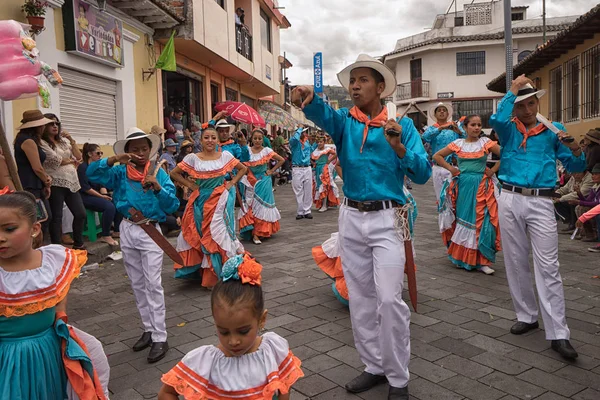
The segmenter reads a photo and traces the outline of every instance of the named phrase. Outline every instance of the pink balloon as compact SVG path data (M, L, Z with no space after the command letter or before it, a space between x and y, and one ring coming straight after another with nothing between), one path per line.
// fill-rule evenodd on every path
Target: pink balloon
M36 77L32 76L20 76L18 78L3 82L0 82L0 98L4 101L9 101L14 100L29 94L34 95L38 93L38 81Z

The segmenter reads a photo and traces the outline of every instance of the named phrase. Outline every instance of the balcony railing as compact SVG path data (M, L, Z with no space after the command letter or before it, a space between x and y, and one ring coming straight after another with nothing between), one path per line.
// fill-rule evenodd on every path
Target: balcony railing
M236 48L237 52L246 58L251 61L253 60L252 53L252 36L244 26L236 25Z
M399 84L397 88L397 100L401 101L404 100L408 100L416 98L429 97L429 81L418 79L410 82Z

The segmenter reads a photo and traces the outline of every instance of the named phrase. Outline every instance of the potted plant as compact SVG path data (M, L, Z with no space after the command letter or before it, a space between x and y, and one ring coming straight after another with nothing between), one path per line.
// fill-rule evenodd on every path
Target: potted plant
M45 1L35 0L27 0L21 8L26 15L27 19L33 30L42 30L44 26L44 16L46 13L46 9L48 5Z

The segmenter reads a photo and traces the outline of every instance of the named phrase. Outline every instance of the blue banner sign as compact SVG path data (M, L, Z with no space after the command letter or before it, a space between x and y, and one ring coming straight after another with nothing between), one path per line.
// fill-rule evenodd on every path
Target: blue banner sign
M323 68L322 59L322 52L318 52L314 54L314 93L323 93L323 87L322 66Z

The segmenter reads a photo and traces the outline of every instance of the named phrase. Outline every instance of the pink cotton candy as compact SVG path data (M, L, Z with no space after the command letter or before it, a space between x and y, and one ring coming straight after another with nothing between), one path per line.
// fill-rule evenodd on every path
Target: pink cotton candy
M38 92L38 79L34 76L21 76L17 78L4 82L0 82L0 99L4 101L11 101L20 98L36 96Z
M0 58L0 83L3 82L12 80L21 76L37 76L41 74L41 63L37 60L33 62L22 56L20 57L12 57L6 60L4 57Z
M24 31L22 25L16 21L12 20L4 20L0 22L0 41L11 38L19 38Z

